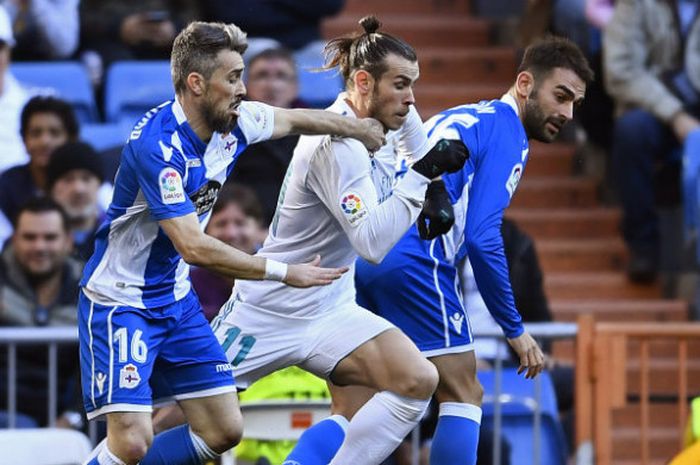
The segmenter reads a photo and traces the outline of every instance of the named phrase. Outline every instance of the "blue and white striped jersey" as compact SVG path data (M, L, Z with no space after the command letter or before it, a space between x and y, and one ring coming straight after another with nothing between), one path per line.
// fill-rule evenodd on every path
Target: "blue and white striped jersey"
M460 171L443 177L455 211L456 221L453 229L443 242L446 260L454 264L468 256L478 288L488 308L507 336L512 338L523 333L521 318L516 309L512 291L500 228L504 212L517 188L528 158L529 144L525 130L518 116L516 103L510 95L506 95L500 100L486 101L473 105L459 106L442 112L426 122L429 140L461 138L469 150L470 158Z
M214 133L209 143L204 143L191 128L179 103L175 99L149 111L134 128L122 153L121 164L115 179L114 195L105 220L96 233L95 253L86 265L81 284L93 301L106 305L126 305L139 308L151 308L167 305L183 298L190 291L189 268L159 225L158 221L197 212L202 230L206 225L220 188L231 171L238 157L248 145L271 138L274 124L274 113L272 107L260 103L242 102L239 108L240 114L236 128L229 134Z
M438 295L442 301L447 292L454 292L459 278L455 264L468 256L473 269L477 285L489 310L510 339L523 333L522 320L515 306L500 229L503 215L516 189L528 158L529 146L524 128L518 116L516 103L507 94L502 99L455 107L442 112L425 122L430 147L440 139L462 140L471 155L460 171L442 176L454 208L456 221L452 229L446 234L432 241L421 240L415 225L411 228L380 265L373 267L358 264L358 280L371 284L376 277L396 269L410 270L411 275L419 277L407 291L414 302L426 302ZM443 282L455 283L448 289L441 289L437 279L439 274L444 274ZM386 289L388 299L398 289Z

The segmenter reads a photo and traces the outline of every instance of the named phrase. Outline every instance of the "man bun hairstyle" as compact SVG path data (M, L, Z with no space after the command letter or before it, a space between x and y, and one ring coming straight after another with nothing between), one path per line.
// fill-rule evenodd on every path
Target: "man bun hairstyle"
M588 61L581 50L575 43L568 39L561 37L550 35L538 40L529 46L525 51L522 60L518 69L518 73L525 71L531 72L536 79L544 78L555 68L560 68L567 69L572 71L587 84L591 83L594 79L594 73L590 67Z
M350 37L341 37L331 40L324 49L327 61L323 69L332 69L337 67L340 73L347 84L351 83L351 75L358 70L364 70L371 74L376 81L388 69L384 59L391 53L413 62L417 61L416 51L407 43L399 38L383 32L376 32L383 26L376 16L370 15L361 19L359 23L364 32Z
M216 23L196 21L191 23L177 35L174 41L171 56L171 74L176 93L180 93L185 90L187 77L190 73L195 72L202 74L205 79L209 79L217 67L217 54L223 50L232 50L242 55L247 50L247 34L234 24Z

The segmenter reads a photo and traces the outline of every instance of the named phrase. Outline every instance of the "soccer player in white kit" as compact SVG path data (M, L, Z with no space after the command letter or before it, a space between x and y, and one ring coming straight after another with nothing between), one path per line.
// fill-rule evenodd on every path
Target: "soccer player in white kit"
M360 20L365 32L357 37L335 39L327 46L332 58L329 67L339 66L348 88L328 110L348 116L376 118L388 129L387 145L373 155L352 139L329 137L302 137L297 147L281 191L277 211L267 239L259 254L269 261L301 262L320 254L322 267L353 267L358 254L370 262L379 262L415 221L421 210L430 179L460 168L468 156L463 144L442 141L430 150L414 102L412 87L419 73L415 52L408 44L387 34L375 32L380 24L373 16ZM419 352L413 343L389 322L356 305L353 275L351 271L329 286L311 290L295 289L280 283L237 282L230 298L211 325L234 369L237 386L243 388L263 376L286 366L297 365L338 385L363 385L380 391L358 412L348 426L345 441L331 464L377 464L386 458L420 419L437 385L437 371ZM418 159L403 178L394 184L399 155Z

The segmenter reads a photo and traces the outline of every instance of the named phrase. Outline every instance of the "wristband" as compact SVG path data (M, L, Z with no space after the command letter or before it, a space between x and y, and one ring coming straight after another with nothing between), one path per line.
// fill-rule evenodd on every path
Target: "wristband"
M264 279L282 282L286 278L288 267L286 263L279 262L268 258L265 263L265 270Z

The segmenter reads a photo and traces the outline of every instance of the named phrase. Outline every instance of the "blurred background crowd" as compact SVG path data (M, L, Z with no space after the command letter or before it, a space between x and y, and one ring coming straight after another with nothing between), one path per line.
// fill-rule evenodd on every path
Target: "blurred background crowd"
M450 106L500 97L514 76L519 54L531 41L548 33L568 36L584 50L597 75L571 125L553 147L535 145L525 179L502 228L517 305L526 321L570 321L583 312L606 320L687 321L698 318L698 242L700 183L700 2L696 0L401 0L377 3L359 0L0 0L0 245L0 327L36 327L76 325L77 280L93 249L93 235L107 209L123 143L142 114L173 95L168 63L171 44L177 33L191 20L234 22L249 34L245 76L248 98L281 107L323 107L331 103L344 85L337 74L322 71L324 40L356 30L356 21L365 14L376 13L388 31L416 46L422 75L416 89L417 106L423 120ZM239 249L254 254L264 240L297 138L290 137L250 146L220 194L206 232ZM46 353L25 345L18 350L18 403L20 426L41 426L47 423L46 390L48 361ZM59 356L59 426L84 428L77 394L78 348L65 346ZM562 425L573 451L571 420L574 399L571 349L550 347L552 375ZM210 319L229 296L232 282L202 269L193 269L191 279ZM465 265L463 289L473 328L495 326ZM307 375L293 372L283 382L298 378L299 390L324 398L328 393ZM508 353L485 340L476 353L487 364ZM5 424L6 383L0 381L0 425ZM0 355L0 379L4 379L7 363L4 351ZM491 445L480 456L488 464ZM268 386L260 396L278 395ZM700 369L690 379L700 383ZM255 449L246 457L257 460Z

